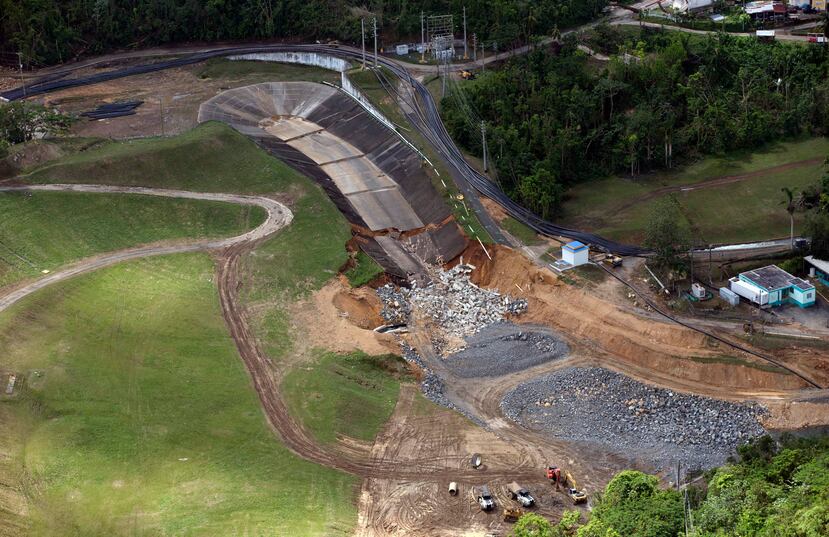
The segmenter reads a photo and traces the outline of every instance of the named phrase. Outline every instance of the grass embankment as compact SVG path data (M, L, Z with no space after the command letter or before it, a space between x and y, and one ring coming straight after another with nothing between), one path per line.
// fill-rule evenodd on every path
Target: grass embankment
M688 224L700 243L723 243L740 242L788 236L790 223L781 188L788 187L798 191L816 182L820 176L822 159L829 151L829 138L814 138L794 142L778 143L757 152L735 154L723 157L711 157L674 171L649 175L636 180L616 177L581 184L568 191L561 224L593 231L613 239L634 243L643 239L650 209L657 200L672 194L679 202ZM734 183L656 195L652 193L660 188L691 186L717 178L745 174L757 174ZM802 215L796 214L796 234L802 222ZM793 166L788 169L768 169L788 164ZM816 161L807 165L797 164L811 159Z
M188 254L126 263L56 285L31 296L0 316L0 345L4 350L3 367L25 374L21 397L0 405L4 420L3 443L11 458L2 461L4 483L28 496L29 527L19 533L39 535L326 535L350 531L355 519L354 494L357 479L301 460L281 446L267 426L258 401L221 316L211 261L206 255ZM12 527L21 520L0 510L0 526Z
M226 125L214 121L197 126L192 130L174 137L111 142L104 143L28 171L19 179L33 183L85 183L172 188L206 192L247 193L256 194L282 191L293 182L287 178L297 175L287 165L271 157L242 135Z
M354 258L354 265L344 273L352 287L359 287L367 284L377 277L383 274L383 270L381 266L369 256L362 251L359 251Z
M356 69L347 73L351 80L370 101L391 121L397 125L403 127L403 134L412 144L428 157L438 171L439 176L424 163L425 169L437 191L443 196L454 216L467 235L473 238L477 235L485 244L491 244L492 240L485 228L480 224L474 211L465 209L462 203L456 199L459 192L451 178L450 170L425 138L418 133L409 123L397 104L380 83L373 71ZM381 68L393 85L399 80L388 71Z
M244 79L245 83L295 81L303 81L340 83L340 74L330 70L316 67L264 61L240 60L231 60L224 58L213 58L198 67L197 76L202 79Z
M210 264L200 256L180 256L120 266L51 288L18 305L14 317L0 317L0 330L18 322L14 368L26 373L27 384L33 369L47 370L37 394L15 404L15 434L3 438L26 438L24 445L13 448L17 458L31 453L50 463L21 492L33 497L29 515L45 534L274 535L318 535L349 534L356 522L357 480L338 472L304 462L289 454L266 428L260 408L218 314ZM277 368L304 363L300 354L313 352L296 343L303 337L290 315L290 305L324 285L348 259L344 244L351 236L347 222L317 185L268 155L226 126L210 123L176 138L110 144L73 156L73 161L38 171L34 178L40 181L112 182L173 188L282 194L295 214L291 225L241 259L241 298L253 316L252 329ZM363 395L344 382L337 401L353 408ZM21 466L0 466L3 482L16 481ZM62 425L64 418L79 430L50 432L52 416ZM353 425L367 436L380 427L381 420ZM381 381L389 398L397 381L388 378ZM36 303L37 316L25 309ZM55 409L40 402L55 401ZM32 414L43 408L42 418Z
M46 192L0 192L0 288L25 278L38 276L42 270L54 270L68 263L93 255L157 241L189 238L222 237L239 235L265 221L265 211L258 207L237 205L225 203L131 195Z
M369 356L360 352L343 355L321 352L311 366L294 369L284 380L282 386L290 411L299 418L321 443L333 443L339 434L367 442L372 441L383 424L387 421L393 410L399 394L399 381L392 377L390 373L398 375L405 371L405 364L400 358L393 356Z

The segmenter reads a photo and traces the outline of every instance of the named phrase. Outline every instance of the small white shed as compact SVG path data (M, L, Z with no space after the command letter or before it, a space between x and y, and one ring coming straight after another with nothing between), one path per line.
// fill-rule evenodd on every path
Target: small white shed
M573 241L562 246L562 260L573 266L579 266L588 263L589 247L578 241Z

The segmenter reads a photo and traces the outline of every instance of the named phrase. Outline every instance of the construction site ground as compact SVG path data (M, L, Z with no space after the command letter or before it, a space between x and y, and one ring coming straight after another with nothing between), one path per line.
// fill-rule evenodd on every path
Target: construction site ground
M435 325L430 318L416 311L405 335L378 334L372 330L382 322L380 300L372 289L351 289L331 266L345 261L344 245L349 230L341 220L320 232L325 222L305 219L326 210L335 213L332 204L303 205L286 192L268 194L286 200L287 208L268 198L256 198L256 203L268 208L271 218L257 233L217 242L200 241L177 245L177 251L211 250L215 264L214 279L222 314L276 440L306 460L361 477L356 526L357 535L481 535L508 532L510 526L501 520L501 507L517 505L506 495L506 485L516 479L538 498L537 512L553 520L572 507L566 496L544 479L543 467L552 463L568 469L588 493L596 493L621 469L656 470L651 461L636 452L601 443L554 437L549 431L528 429L506 417L500 405L508 392L539 377L577 367L601 367L644 384L734 402L759 401L767 410L761 421L768 430L829 426L829 397L825 390L809 389L801 379L709 337L661 318L655 312L631 303L624 285L610 278L589 282L577 275L559 277L539 262L555 240L531 250L473 244L463 253L473 284L527 301L526 313L506 316L516 331L541 331L566 343L568 352L550 353L549 359L527 362L505 374L460 375L435 347ZM321 445L286 407L279 385L292 368L306 367L313 348L345 352L357 349L373 355L400 351L400 342L411 344L431 371L443 380L446 396L462 413L438 406L421 395L415 382L403 382L393 413L372 443L343 438L331 445ZM92 108L103 100L143 98L147 101L136 116L110 121L80 123L74 128L78 135L126 138L186 131L195 125L199 104L225 89L263 80L259 75L233 73L234 80L199 79L199 65L57 93L44 99L77 110ZM824 386L829 385L829 356L819 349L795 346L763 351ZM303 266L292 275L277 272L297 260L278 257L287 251L298 257L306 254L306 246L326 239L340 250L310 268ZM122 260L166 252L150 249L111 253L107 258L81 261L71 269L81 273ZM471 488L488 483L499 508L488 514L479 510ZM277 312L286 326L266 334L266 317ZM474 470L469 463L472 453L482 453L483 465ZM459 482L460 494L450 497L447 488L450 481ZM275 356L279 338L290 340L282 355ZM633 264L621 269L628 277L636 272ZM415 377L425 372L412 365ZM103 187L108 194L124 190ZM234 203L233 196L214 194ZM279 76L269 71L267 81Z

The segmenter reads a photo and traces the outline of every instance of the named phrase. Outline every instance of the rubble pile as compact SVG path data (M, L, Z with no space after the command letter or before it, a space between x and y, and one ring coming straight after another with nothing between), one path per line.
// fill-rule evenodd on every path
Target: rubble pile
M519 315L527 310L527 302L523 299L513 299L492 290L483 289L471 282L469 275L474 268L472 265L460 264L447 271L436 271L434 280L426 286L419 286L413 281L410 289L402 288L398 290L389 284L380 288L376 291L383 304L381 315L387 323L406 323L411 315L413 309L417 308L433 321L445 332L445 336L461 338L476 333L485 326L500 321L507 315Z
M509 419L558 438L601 444L647 460L657 468L669 467L679 459L690 468L704 469L723 464L739 445L766 433L758 420L767 410L757 404L741 404L699 396L683 394L643 384L623 375L600 368L569 368L546 375L520 385L508 393L501 402L501 408Z

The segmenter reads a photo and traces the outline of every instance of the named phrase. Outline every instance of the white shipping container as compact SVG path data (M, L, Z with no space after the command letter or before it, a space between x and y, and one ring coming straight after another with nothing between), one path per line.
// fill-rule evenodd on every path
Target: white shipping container
M721 287L719 290L720 297L732 306L736 306L739 305L740 299L739 295L733 292L729 289L725 287Z
M763 305L768 303L768 293L754 286L735 277L730 280L730 290L738 295L743 297L759 305Z

